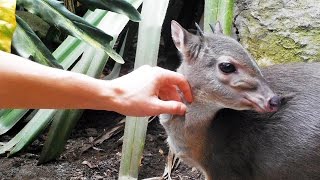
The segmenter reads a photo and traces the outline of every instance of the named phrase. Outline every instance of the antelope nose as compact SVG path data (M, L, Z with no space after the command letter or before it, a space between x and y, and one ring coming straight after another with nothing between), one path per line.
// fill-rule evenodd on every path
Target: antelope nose
M274 112L278 110L281 104L281 99L282 99L281 97L276 95L269 99L268 104L268 108L270 112Z

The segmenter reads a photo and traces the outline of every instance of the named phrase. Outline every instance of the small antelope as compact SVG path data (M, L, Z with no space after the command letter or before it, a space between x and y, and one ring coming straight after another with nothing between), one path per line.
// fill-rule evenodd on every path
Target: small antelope
M193 91L194 102L187 105L187 113L183 116L176 116L165 114L160 116L160 121L168 135L168 143L171 150L185 162L200 169L205 175L207 180L258 179L265 179L269 180L278 179L320 179L320 116L320 71L320 63L303 63L271 66L261 70L246 50L235 40L222 34L218 25L215 29L215 33L197 36L189 33L173 20L171 26L173 40L182 57L182 65L176 70L187 78Z

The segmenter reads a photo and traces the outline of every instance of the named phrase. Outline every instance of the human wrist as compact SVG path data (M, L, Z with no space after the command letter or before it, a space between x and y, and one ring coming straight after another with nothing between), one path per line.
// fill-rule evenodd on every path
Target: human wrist
M99 84L98 97L98 102L96 105L97 107L95 108L105 110L118 112L122 112L123 106L125 106L126 101L122 100L122 95L124 94L124 90L120 87L114 83L114 80L99 80Z

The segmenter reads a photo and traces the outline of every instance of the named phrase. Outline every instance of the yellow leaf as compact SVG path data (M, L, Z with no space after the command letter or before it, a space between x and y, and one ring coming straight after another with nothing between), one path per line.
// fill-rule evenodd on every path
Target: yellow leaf
M11 48L11 43L13 34L16 27L15 11L16 9L16 0L0 0L0 50L8 52L10 52Z

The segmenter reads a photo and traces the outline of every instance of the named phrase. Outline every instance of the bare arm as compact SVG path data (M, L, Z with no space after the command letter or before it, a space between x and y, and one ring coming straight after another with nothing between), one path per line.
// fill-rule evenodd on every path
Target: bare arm
M85 75L48 67L41 65L17 56L0 51L0 108L8 108L61 109L95 109L115 111L127 115L142 116L155 115L163 113L178 114L183 114L187 108L182 102L176 90L176 86L183 91L187 100L191 103L192 99L189 86L186 80L180 74L155 67L144 66L133 72L120 78L110 81L98 80Z

